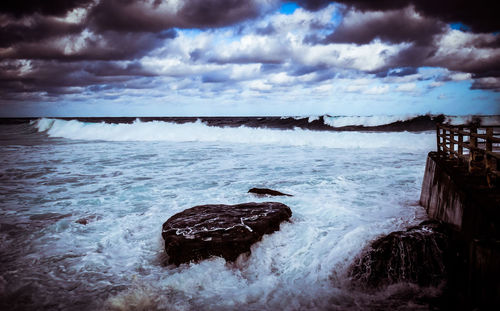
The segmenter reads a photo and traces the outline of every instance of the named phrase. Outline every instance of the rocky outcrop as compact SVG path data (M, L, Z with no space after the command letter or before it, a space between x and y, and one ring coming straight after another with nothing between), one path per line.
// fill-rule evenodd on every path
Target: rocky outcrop
M355 262L350 269L350 275L355 283L363 286L376 288L400 282L411 282L422 286L437 285L444 280L446 275L445 266L448 254L448 230L444 225L436 221L427 221L405 231L393 232L374 241L370 246Z
M248 192L248 193L252 193L257 195L260 196L268 195L271 196L291 196L293 195L283 193L278 191L266 188L251 188Z
M220 256L229 261L234 261L239 255L250 251L251 245L260 240L264 234L268 234L278 230L281 222L290 218L292 214L290 208L282 203L274 202L266 202L262 203L247 203L235 205L203 205L190 208L171 217L163 224L162 235L165 242L165 249L168 256L168 263L177 265L192 261L196 261L214 256Z

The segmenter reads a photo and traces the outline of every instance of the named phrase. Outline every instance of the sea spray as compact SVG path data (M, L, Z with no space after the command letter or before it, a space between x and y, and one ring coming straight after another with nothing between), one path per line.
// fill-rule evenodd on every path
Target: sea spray
M287 130L241 127L230 128L212 127L198 121L191 123L178 124L159 121L143 122L137 120L130 124L85 123L74 120L69 121L56 119L40 119L35 125L41 132L45 132L52 137L59 137L82 140L125 141L153 141L186 142L231 143L305 147L350 148L388 148L421 149L430 148L434 142L434 132L420 133L398 132L391 133L355 132L324 132L299 129Z
M382 308L388 299L384 292L368 293L346 286L348 268L359 253L380 235L407 228L425 219L425 212L418 204L426 155L435 146L435 137L432 132L412 133L341 133L291 129L282 131L262 128L238 127L212 127L202 122L180 124L161 121L114 124L48 119L41 119L31 126L35 133L13 125L0 132L0 195L0 238L2 242L0 272L6 283L6 299L0 302L11 309L37 309L49 308L95 310L111 305L132 309L132 300L151 309L210 310L325 310L370 309L375 303ZM218 257L176 267L162 265L163 246L160 226L172 215L192 206L204 204L234 204L252 201L266 201L246 192L253 187L277 189L295 196L278 198L293 210L291 222L282 224L280 230L253 245L250 256L242 255L232 264ZM407 306L412 299L394 294L390 306ZM95 220L82 224L77 220L90 217ZM413 293L423 293L426 289L417 287Z

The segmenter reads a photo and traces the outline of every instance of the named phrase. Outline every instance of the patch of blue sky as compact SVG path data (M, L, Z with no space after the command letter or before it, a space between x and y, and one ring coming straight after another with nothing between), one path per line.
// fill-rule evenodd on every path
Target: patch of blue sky
M341 14L342 10L340 10L341 5L336 4L335 7L335 9L332 15L331 20L331 21L335 26L336 28L341 23L343 19L343 15Z
M423 66L418 68L418 72L423 80L428 80L432 79L432 80L449 75L450 71L444 68L438 67Z
M281 6L279 12L282 14L286 15L290 15L294 13L296 9L297 9L300 7L297 3L293 2L284 2Z
M182 28L175 28L175 29L178 33L182 33L185 36L191 38L196 37L203 32L203 30L196 28L180 29Z
M194 38L198 37L201 33L209 33L213 36L212 39L212 43L217 44L227 44L241 40L242 35L239 33L237 28L233 27L222 27L224 28L210 29L205 30L196 28L182 29L176 29L178 33L183 35L188 38Z
M462 32L470 31L471 29L470 27L462 23L458 22L454 23L450 23L450 28L457 30L464 31ZM496 31L494 32L490 33L494 35L496 35L495 36L500 34L500 31Z
M450 23L450 26L452 29L464 31L469 31L470 29L470 27L462 23L458 22L454 23Z
M439 113L443 113L453 115L486 114L495 114L496 107L500 98L500 94L482 90L474 90L470 89L473 81L467 80L461 81L451 81L445 82L440 86L429 89L429 90L425 97L429 102L428 104L431 111ZM480 96L486 94L489 96Z

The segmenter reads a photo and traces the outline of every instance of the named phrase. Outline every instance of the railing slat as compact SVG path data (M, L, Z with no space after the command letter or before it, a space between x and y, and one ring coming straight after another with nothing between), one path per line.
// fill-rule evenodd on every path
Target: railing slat
M495 152L500 150L499 142L500 144L500 126L464 126L466 125L454 126L437 124L436 129L436 142L438 155L452 159L456 159L459 163L464 160L468 159L469 172L476 174L482 172L486 175L489 186L493 187L491 180L496 178L490 176L500 176L500 152ZM464 154L464 150L468 150L468 154Z

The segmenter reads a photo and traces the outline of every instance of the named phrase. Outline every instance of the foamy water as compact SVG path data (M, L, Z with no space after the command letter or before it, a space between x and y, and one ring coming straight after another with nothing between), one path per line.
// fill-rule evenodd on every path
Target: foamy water
M351 287L346 276L348 267L365 246L378 236L416 224L426 217L418 203L426 156L436 143L434 133L397 133L315 132L297 129L284 131L264 129L209 127L200 122L184 124L153 122L114 125L43 119L31 125L4 126L0 139L0 195L0 224L0 299L13 308L91 310L102 309L125 310L361 310L389 306L393 309L420 309L425 307L398 295L402 291L411 291L416 296L434 291L401 284L382 291L369 292ZM291 222L283 223L280 230L254 245L250 256L242 255L234 264L215 258L178 267L161 265L164 254L160 226L173 214L199 204L228 204L274 200L287 204L293 212ZM246 192L253 187L266 187L289 193L295 197L257 198ZM75 223L80 218L90 218L88 225Z

